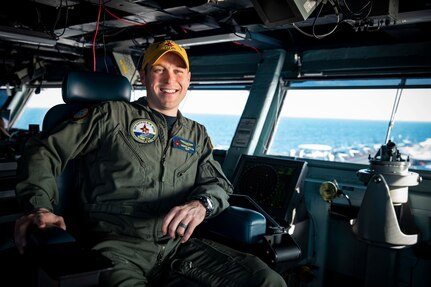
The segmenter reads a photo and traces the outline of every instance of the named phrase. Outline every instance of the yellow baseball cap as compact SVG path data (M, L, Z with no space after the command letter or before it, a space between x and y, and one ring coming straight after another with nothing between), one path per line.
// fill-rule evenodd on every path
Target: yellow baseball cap
M145 68L149 64L153 64L164 55L169 52L174 53L181 57L189 71L189 62L187 54L184 48L181 47L172 40L164 40L166 41L151 44L145 53L142 65L142 68Z

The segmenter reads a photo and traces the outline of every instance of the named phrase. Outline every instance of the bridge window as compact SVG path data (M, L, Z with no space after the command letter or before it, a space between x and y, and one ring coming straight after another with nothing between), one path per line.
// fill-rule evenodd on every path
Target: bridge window
M194 87L189 91L180 106L180 110L183 115L200 123L205 126L211 139L215 149L228 150L241 115L249 95L249 90L242 86L204 87ZM146 90L136 90L132 96L135 99L146 95Z
M214 88L208 89L199 89L195 88L188 91L187 95L182 103L180 107L181 112L186 116L206 126L209 134L216 149L228 149L234 134L238 122L246 103L250 91L243 86L239 87L235 86L216 90ZM33 93L29 98L22 110L14 125L14 128L21 129L28 129L29 124L37 124L41 127L44 116L50 107L63 102L60 88L43 88L39 94ZM136 89L132 93L131 101L147 95L145 90Z
M61 92L61 88L42 88L39 93L32 93L23 107L14 124L13 123L13 128L25 130L29 128L29 124L39 125L39 127L42 127L43 118L48 110L52 107L58 104L63 103Z
M245 86L239 85L234 86L221 86L213 87L209 86L199 87L192 87L187 94L180 106L180 110L183 115L204 125L207 130L215 149L228 150L241 115L245 106L249 94L249 90ZM136 90L132 95L133 100L146 95L146 90Z
M220 149L227 150L230 145L240 118L249 95L249 90L243 89L223 89L219 90L211 89L192 89L187 95L180 108L184 115L204 125L207 129L215 149Z
M332 161L368 164L368 155L374 156L381 145L388 139L396 143L401 153L410 157L412 168L421 169L431 169L431 115L428 110L431 105L431 89L427 82L410 80L405 81L403 88L399 89L400 81L388 80L386 81L366 81L366 86L351 81L338 86L329 83L307 84L302 83L291 86L286 95L279 120L268 154L289 156ZM394 125L389 129L391 117Z

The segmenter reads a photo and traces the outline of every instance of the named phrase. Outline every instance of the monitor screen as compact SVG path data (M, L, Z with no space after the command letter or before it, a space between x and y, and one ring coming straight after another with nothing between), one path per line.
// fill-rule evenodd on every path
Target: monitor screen
M236 170L233 182L235 194L247 195L252 199L268 214L278 222L283 225L290 224L293 219L293 210L303 198L302 188L307 169L307 162L298 160L277 158L262 156L253 156L243 155L240 160Z

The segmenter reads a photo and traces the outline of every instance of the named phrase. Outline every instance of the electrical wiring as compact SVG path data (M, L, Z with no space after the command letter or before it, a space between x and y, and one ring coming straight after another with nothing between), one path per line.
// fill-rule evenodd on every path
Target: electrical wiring
M60 34L57 35L55 32L56 27L60 18L61 18L61 12L63 7L63 3L62 0L60 0L60 4L58 8L58 11L56 19L52 30L52 34L54 35L57 40L65 33L68 22L69 13L68 2L67 0L64 2L66 3L65 7L66 9L65 22L63 30Z
M373 6L373 1L371 0L367 2L364 6L357 11L353 11L347 3L346 0L341 1L338 1L338 5L341 11L345 17L346 19L357 20L363 20L367 18L370 14L372 10ZM363 13L367 7L368 5L368 10L364 16Z
M109 69L108 67L106 57L107 59L105 36L105 23L106 13L103 13L102 31L102 40L103 46L104 58L103 56L104 61L105 69L107 73L109 73Z
M93 57L93 71L97 71L96 62L96 46L98 31L99 30L100 18L102 10L118 20L129 25L138 26L143 26L147 24L148 23L139 23L130 21L123 19L116 15L107 8L102 0L99 0L99 6L95 32L93 39L92 45ZM105 34L103 29L102 42L103 40L103 45L105 48ZM105 14L104 17L103 22L105 22ZM122 31L125 29L121 30ZM106 55L106 50L105 53ZM106 62L105 65L106 67Z
M248 48L252 50L257 54L259 55L260 61L258 62L262 62L263 60L262 52L257 48L253 46L238 42L239 41L233 41L232 43L236 45L241 46ZM247 39L247 36L243 37L244 36L240 35L239 34L234 32L235 35L239 37L245 39L243 40ZM247 32L248 34L248 31Z
M255 47L248 45L246 45L242 43L235 41L231 43L241 46L246 47L253 50L254 51L258 54L260 55L261 53L259 49Z
M373 6L373 0L371 0L364 4L361 8L354 12L349 5L346 0L336 1L337 5L333 0L328 0L327 2L323 1L317 16L315 18L312 25L312 33L308 33L301 29L294 23L292 23L293 27L300 32L300 33L309 37L313 37L319 39L321 39L330 35L337 29L340 23L346 23L353 26L359 22L357 21L362 21L368 18L371 13ZM333 29L327 33L319 35L315 33L315 27L316 21L319 17L323 9L323 6L328 2L331 4L334 10L337 17L337 22ZM378 31L382 27L382 23L379 23L377 27L373 28L369 26L365 25L363 28L370 32ZM341 12L344 19L340 20L340 10Z
M92 45L93 57L93 71L96 72L96 41L99 27L101 11L102 11L102 0L99 0L99 4L98 15L96 23L96 27L94 36Z
M137 26L143 26L147 24L148 23L139 23L126 20L122 18L121 18L113 13L104 6L104 10L113 17L122 22L126 24Z
M300 32L300 33L309 37L313 37L319 39L321 39L330 35L337 29L340 22L340 15L338 9L333 0L329 0L326 2L322 2L320 9L317 16L315 18L312 25L312 34L305 32L294 23L292 23L293 27ZM317 18L319 18L324 6L328 2L329 2L333 8L337 17L337 21L336 24L332 30L327 33L319 35L315 33L315 26Z
M362 31L364 30L368 32L375 32L379 30L383 27L383 22L381 21L378 22L377 26L373 26L373 20L368 18L372 12L373 6L373 0L371 0L364 4L361 8L356 11L352 10L346 0L338 1L338 4L344 19L341 21L352 26L356 31L360 30Z

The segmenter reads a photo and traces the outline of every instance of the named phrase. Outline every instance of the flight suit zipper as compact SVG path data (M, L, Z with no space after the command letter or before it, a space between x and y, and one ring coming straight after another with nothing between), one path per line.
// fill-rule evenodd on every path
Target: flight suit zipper
M168 128L168 124L166 120L162 114L157 112L158 111L153 111L153 114L159 113L158 114L155 118L159 117L157 118L159 119L155 121L161 123L162 122L163 129L163 133L164 134L160 133L161 146L163 147L164 145L161 161L161 171L160 180L159 197L163 194L164 190L164 184L166 173L166 162L167 154L171 141L173 135L177 132L178 128L176 130L175 128L178 124L174 124L174 127L170 133L169 134ZM158 234L158 222L159 221L155 220L154 228L153 232L155 233L153 234Z
M156 263L156 265L160 266L163 260L165 251L166 250L166 246L164 245L162 245L160 250L157 256Z
M166 171L166 160L167 152L169 147L170 139L167 129L167 122L161 114L160 113L159 119L164 122L163 123L163 136L161 133L161 146L164 146L162 153L161 164L160 186L159 191L159 199L162 194L163 194L165 177ZM155 233L153 234L158 234L158 229L159 227L157 223L159 221L155 220L154 228L153 232ZM164 248L161 252L162 253L161 257L163 257ZM160 256L160 252L159 254L158 259ZM167 139L166 143L165 139Z
M174 129L172 129L171 133L166 132L166 135L167 141L164 148L162 157L161 162L161 182L163 183L165 179L165 175L166 167L165 165L166 161L166 156L173 136L177 131ZM164 123L164 128L165 126L167 132L168 125L166 120L161 114L160 117ZM175 129L176 124L175 123L174 127Z
M161 163L161 184L162 182L162 185L165 180L166 162L166 155L168 146L164 149L162 158Z
M166 167L166 157L167 151L169 147L170 139L169 135L166 133L167 142L165 144L164 149L162 154L161 165L161 182L163 183L165 179ZM165 121L164 119L165 125L167 127L166 119Z

